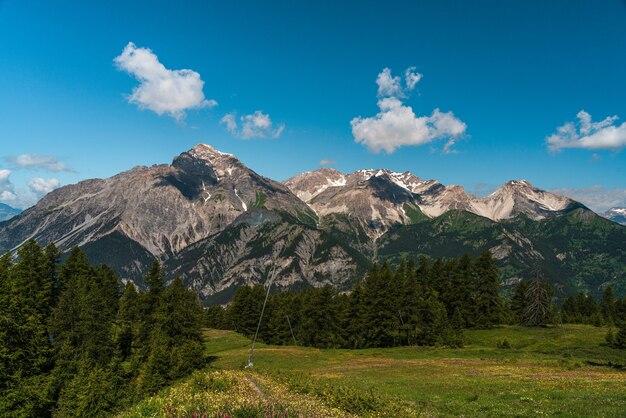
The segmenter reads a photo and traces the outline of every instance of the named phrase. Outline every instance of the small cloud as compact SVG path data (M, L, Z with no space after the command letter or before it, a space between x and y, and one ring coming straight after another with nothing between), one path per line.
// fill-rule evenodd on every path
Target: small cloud
M421 80L422 76L411 67L405 71L404 84L399 76L393 76L387 67L377 76L378 92L378 106L380 111L374 116L365 118L359 117L351 119L352 132L356 142L364 144L370 151L377 153L384 151L389 154L399 147L413 145L423 145L439 139L448 139L441 152L445 154L452 154L456 152L452 148L458 139L462 138L466 131L467 126L451 112L442 112L437 108L428 116L417 116L411 107L404 105L402 99L415 88L416 84Z
M337 163L334 160L330 159L322 159L319 163L319 165L323 167L333 166Z
M34 204L37 200L36 196L22 189L16 189L14 185L10 180L11 170L5 169L0 169L0 203L4 203L16 208L26 208Z
M60 181L55 178L43 179L45 178L33 178L27 183L30 189L39 199L56 188L60 187Z
M173 117L178 121L184 119L187 110L208 107L214 107L219 104L214 100L207 100L203 92L204 82L201 78L199 73L188 69L174 70L167 69L150 49L136 47L134 43L130 42L119 56L114 59L115 64L122 70L135 77L140 83L128 97L129 102L136 104L143 109L148 109L160 115L167 114Z
M282 133L285 127L282 123L275 127L269 115L258 110L251 114L245 115L238 118L234 112L225 115L220 121L233 136L244 139L259 138L278 138Z
M590 114L582 109L577 115L577 122L568 122L557 128L557 132L553 134L546 139L547 147L550 152L557 152L567 148L596 149L606 149L619 150L626 147L626 122L619 125L614 124L618 118L617 116L608 117L599 122L593 122Z
M5 203L14 202L17 198L14 186L10 180L11 170L5 169L0 169L0 202Z
M422 74L415 72L415 67L410 67L405 70L404 84L400 76L392 76L390 68L385 68L377 75L376 83L378 86L377 96L380 98L385 97L405 98L415 87L422 77Z
M71 172L75 171L68 167L66 163L60 161L55 157L51 156L28 154L22 154L17 156L10 156L5 158L6 160L14 165L18 168L33 169L39 169L52 172L62 172L60 171Z

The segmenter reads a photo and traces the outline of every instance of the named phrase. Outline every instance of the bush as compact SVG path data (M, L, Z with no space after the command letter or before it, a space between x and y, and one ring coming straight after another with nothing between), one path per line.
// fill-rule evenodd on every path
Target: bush
M500 349L511 349L511 346L509 342L505 337L503 340L498 340L496 344L496 347Z

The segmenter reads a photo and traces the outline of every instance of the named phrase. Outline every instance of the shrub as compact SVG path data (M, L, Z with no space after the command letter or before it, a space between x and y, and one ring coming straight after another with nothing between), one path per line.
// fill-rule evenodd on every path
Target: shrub
M504 338L503 340L498 340L496 344L497 348L502 349L510 349L511 347L510 343L509 343L508 339Z

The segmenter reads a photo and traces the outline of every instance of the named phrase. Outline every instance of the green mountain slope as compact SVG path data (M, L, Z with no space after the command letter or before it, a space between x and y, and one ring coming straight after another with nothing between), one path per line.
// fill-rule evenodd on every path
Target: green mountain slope
M561 296L583 291L599 296L605 286L611 283L619 294L626 294L626 228L603 218L588 210L581 208L564 215L552 217L537 221L529 219L526 215L520 215L510 220L497 223L488 219L463 211L452 211L433 219L418 219L413 225L399 226L389 231L378 240L378 257L394 263L406 256L457 257L465 253L474 256L487 249L492 251L502 272L504 285L513 285L522 279L529 278L533 269L539 267Z

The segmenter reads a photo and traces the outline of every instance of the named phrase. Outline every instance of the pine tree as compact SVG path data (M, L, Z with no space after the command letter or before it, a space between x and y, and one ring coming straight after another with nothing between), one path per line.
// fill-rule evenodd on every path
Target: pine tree
M208 307L205 311L205 326L209 328L220 329L231 329L226 320L226 312L223 307L218 305Z
M47 318L49 313L52 302L52 279L48 265L48 261L44 253L36 242L31 239L18 249L18 261L12 269L12 274L13 292L19 293L22 300L33 312L38 314L43 318Z
M398 335L398 318L393 299L393 283L392 274L387 264L385 264L379 269L372 268L363 282L363 293L362 297L363 309L363 317L362 321L367 327L364 338L366 347L388 347L393 346Z
M309 289L303 293L301 326L297 338L300 341L304 344L320 348L329 348L338 346L338 326L337 315L333 301L334 291L329 285L319 288Z
M9 255L4 255L0 260L0 416L45 416L49 405L47 397L47 376L51 363L51 355L45 316L49 308L42 303L49 298L50 287L45 273L42 253L38 245L31 240L18 250L18 261L14 265Z
M265 295L265 289L261 286L253 287L245 286L238 289L233 299L226 312L226 321L234 330L247 336L252 336L256 331Z
M50 277L51 285L51 303L50 308L56 305L63 286L63 284L60 280L59 269L59 264L62 255L53 242L45 247L44 254L46 265L46 275Z
M184 286L180 278L176 278L169 287L162 291L157 299L153 319L154 328L150 331L147 360L142 369L139 379L139 392L143 394L152 393L170 380L179 378L202 365L204 361L203 354L201 327L203 322L203 312L195 294Z
M524 281L520 281L517 285L514 293L511 299L510 309L514 316L517 324L524 324L524 315L527 305L527 300L526 295L530 282L531 281L526 280Z
M604 290L601 305L601 310L605 321L610 324L614 324L618 318L617 317L616 300L614 292L612 286L608 285Z
M528 282L523 295L524 305L521 315L522 323L528 326L543 326L554 321L554 311L552 301L554 293L550 285L545 281L538 279L533 279Z
M132 282L128 282L120 299L119 304L119 310L117 314L117 336L116 338L117 348L122 359L128 358L139 345L137 339L139 335L139 321L141 317L141 307L139 303L139 297L135 288Z
M501 300L498 292L500 280L499 273L494 261L489 251L485 251L479 256L474 265L474 270L477 280L476 287L475 316L476 326L486 328L492 327L500 323L501 317Z
M101 367L97 366L93 368L83 368L79 372L64 388L61 393L55 413L56 416L69 417L110 417L118 402L118 394L120 394L120 387L115 385L120 383L110 371Z
M622 322L619 326L615 338L613 345L614 348L622 349L626 349L626 322Z

